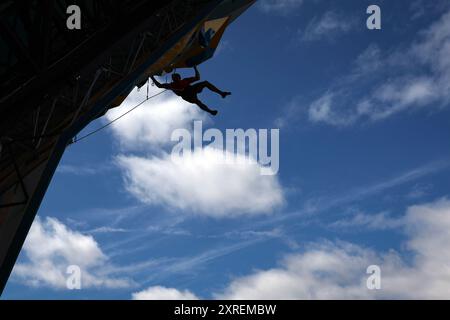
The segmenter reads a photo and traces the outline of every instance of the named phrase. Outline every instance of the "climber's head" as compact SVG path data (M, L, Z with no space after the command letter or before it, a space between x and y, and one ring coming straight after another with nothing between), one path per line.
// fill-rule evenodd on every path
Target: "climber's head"
M172 75L172 80L175 81L180 81L181 79L181 78L180 74L176 73L175 73L173 74Z

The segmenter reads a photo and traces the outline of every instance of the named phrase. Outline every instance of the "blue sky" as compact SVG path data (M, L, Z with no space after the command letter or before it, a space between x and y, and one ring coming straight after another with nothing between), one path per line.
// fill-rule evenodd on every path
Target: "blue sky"
M450 148L450 7L447 1L280 0L259 2L230 26L215 57L200 67L202 77L234 93L224 100L205 91L201 97L220 112L214 119L168 93L151 100L104 131L68 148L43 202L4 294L3 299L82 299L255 298L313 299L340 298L450 298L450 251L447 245L450 240ZM212 164L219 155L212 149L176 165L170 162L171 132L178 128L192 129L193 120L203 120L204 128L280 129L280 170L276 176L260 176L252 165L247 168L223 167ZM139 92L134 91L124 104L89 126L84 132L88 132L121 114L146 97L145 87ZM65 287L66 267L73 264L80 265L82 272L82 290L69 290ZM375 3L381 7L382 30L366 29L366 6ZM381 267L382 286L381 290L368 290L366 268L375 264Z

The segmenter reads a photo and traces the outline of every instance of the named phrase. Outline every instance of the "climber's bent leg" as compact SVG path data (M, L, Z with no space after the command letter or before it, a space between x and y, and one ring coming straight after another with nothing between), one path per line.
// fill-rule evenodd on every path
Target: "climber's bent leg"
M201 109L215 116L215 114L216 116L218 112L217 110L213 110L211 109L206 105L199 100L197 99L195 102L196 105Z
M224 98L232 93L228 92L225 92L219 89L211 83L208 81L202 81L192 86L195 92L198 93L202 92L202 91L205 87L214 92L219 94L220 95Z
M201 109L213 115L216 115L218 112L215 110L210 109L209 107L202 102L196 97L190 96L186 97L183 97L184 100L196 105Z

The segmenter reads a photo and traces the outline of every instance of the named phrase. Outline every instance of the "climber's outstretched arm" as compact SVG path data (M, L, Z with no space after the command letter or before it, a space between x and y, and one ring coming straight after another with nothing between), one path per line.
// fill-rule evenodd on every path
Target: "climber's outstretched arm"
M195 80L196 81L200 80L201 77L199 72L197 66L194 66L195 74L194 78Z
M192 83L200 80L200 74L197 68L197 66L195 66L193 67L195 71L195 75L194 77L190 77L185 79L186 80L190 83Z
M155 85L159 88L170 89L170 88L169 84L164 84L160 83L153 75L151 76L150 77Z
M198 72L197 66L194 66L195 74L195 76L183 79L189 82L190 83L196 82L196 81L200 80L200 72Z

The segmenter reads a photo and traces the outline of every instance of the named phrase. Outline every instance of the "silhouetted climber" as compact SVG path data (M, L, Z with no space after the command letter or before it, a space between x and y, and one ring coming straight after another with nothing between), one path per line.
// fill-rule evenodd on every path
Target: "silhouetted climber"
M179 73L174 73L172 76L172 82L163 84L159 82L152 75L151 78L155 84L159 88L163 88L171 90L177 95L186 101L195 104L205 111L215 116L218 112L211 109L198 99L198 94L201 93L204 88L207 88L212 91L220 95L224 98L232 93L223 91L222 91L209 82L208 81L204 81L193 84L195 82L200 80L200 74L196 66L194 68L196 76L182 79Z

